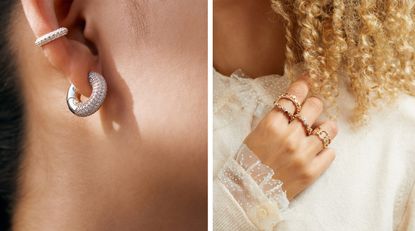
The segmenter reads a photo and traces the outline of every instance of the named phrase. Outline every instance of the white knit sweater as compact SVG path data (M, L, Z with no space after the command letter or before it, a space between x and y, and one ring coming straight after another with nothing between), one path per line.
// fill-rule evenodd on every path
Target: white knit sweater
M226 78L215 71L214 76L214 198L214 230L269 230L356 231L415 230L415 192L413 188L415 177L415 98L401 95L394 105L386 105L381 109L371 110L369 123L357 130L353 130L347 120L351 113L354 101L346 89L346 83L342 84L338 101L340 112L338 118L339 134L331 145L336 152L336 159L326 172L311 186L289 203L289 208L283 211L274 204L266 202L258 187L243 168L233 168L238 179L247 179L242 190L254 190L255 194L240 192L236 198L234 191L221 177L229 164L236 166L233 157L238 151L244 139L256 125L259 120L270 110L273 100L287 88L288 78L274 75L253 79L245 77L238 73ZM248 206L243 201L249 201Z

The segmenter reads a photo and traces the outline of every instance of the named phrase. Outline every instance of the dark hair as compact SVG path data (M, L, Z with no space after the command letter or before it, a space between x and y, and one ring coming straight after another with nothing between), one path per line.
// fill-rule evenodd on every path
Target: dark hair
M18 0L0 0L0 230L7 230L11 229L12 206L15 198L17 182L17 175L23 143L23 109L21 95L19 92L19 84L16 67L11 49L11 45L9 41L12 15L15 6Z

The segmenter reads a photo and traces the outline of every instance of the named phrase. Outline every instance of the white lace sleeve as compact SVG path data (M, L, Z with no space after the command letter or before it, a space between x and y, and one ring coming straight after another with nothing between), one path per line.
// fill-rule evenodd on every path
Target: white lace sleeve
M282 188L282 182L273 178L274 172L271 168L263 164L253 152L244 144L243 144L237 153L227 161L219 173L218 178L242 208L252 223L260 230L271 230L282 220L281 216L281 212L288 208L289 202Z

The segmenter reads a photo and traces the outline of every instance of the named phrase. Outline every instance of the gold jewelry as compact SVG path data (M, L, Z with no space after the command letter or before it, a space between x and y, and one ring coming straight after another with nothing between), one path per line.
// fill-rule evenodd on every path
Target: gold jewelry
M307 123L306 119L299 114L295 114L293 117L293 120L297 119L302 125L304 128L308 137L309 136L312 134L313 130L309 124Z
M295 95L287 94L289 93L285 93L281 95L280 95L275 102L279 102L279 100L284 99L291 101L294 105L295 106L295 110L294 114L296 114L300 113L301 109L302 108L300 103L298 101L296 96Z
M317 128L312 131L313 136L314 135L315 135L322 141L324 149L325 148L327 148L331 142L331 140L329 136L328 132L325 131L320 128Z
M283 112L283 114L285 114L288 118L289 122L292 121L294 115L290 112L284 107L277 103L277 102L278 101L274 102L274 108L275 108Z

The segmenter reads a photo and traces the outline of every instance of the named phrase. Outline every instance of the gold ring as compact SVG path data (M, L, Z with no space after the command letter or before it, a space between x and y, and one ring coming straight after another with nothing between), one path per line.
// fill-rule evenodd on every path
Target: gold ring
M313 130L309 124L307 123L306 119L299 114L295 114L294 116L293 114L293 120L297 119L302 125L304 128L308 137L309 136L312 134Z
M322 141L324 149L325 148L327 148L331 142L331 140L329 136L328 132L325 131L319 128L317 128L312 131L313 136L314 135L315 135Z
M300 103L298 101L296 96L295 95L287 94L289 93L285 93L281 95L277 98L276 102L277 102L282 99L285 99L291 101L294 105L296 109L295 113L293 114L297 114L300 113L301 109L302 108Z
M287 109L276 102L274 104L274 108L275 108L283 112L283 114L285 114L288 118L288 119L290 123L293 119L294 115L290 112Z

